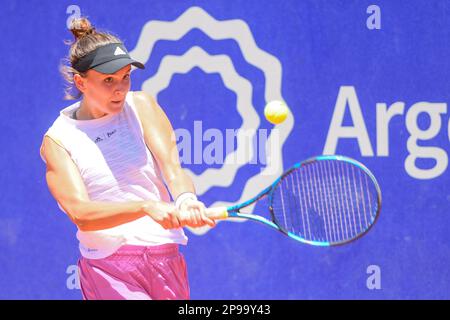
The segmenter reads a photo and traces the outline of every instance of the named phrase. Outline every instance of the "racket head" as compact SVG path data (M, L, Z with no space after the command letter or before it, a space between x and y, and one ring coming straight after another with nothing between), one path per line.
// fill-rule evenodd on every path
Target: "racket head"
M269 194L269 208L273 223L278 226L279 230L295 240L315 246L335 246L345 244L358 239L366 234L371 229L378 219L381 208L381 190L373 174L362 163L344 156L334 155L332 156L318 156L296 164L286 171L273 184Z

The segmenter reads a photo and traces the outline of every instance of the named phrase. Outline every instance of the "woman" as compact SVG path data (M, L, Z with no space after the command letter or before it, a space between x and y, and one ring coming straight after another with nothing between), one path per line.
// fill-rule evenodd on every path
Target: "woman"
M177 246L188 243L182 227L215 226L214 221L205 216L205 206L197 200L193 183L180 166L175 137L171 124L163 111L154 99L143 92L130 92L130 76L131 66L144 69L142 64L130 58L122 42L110 33L96 31L85 17L72 20L71 31L76 39L70 44L69 65L63 65L61 71L70 84L66 91L66 98L81 100L61 110L59 116L44 136L40 154L47 165L46 178L49 189L60 207L78 227L77 235L81 256L78 262L83 299L189 299L189 288L185 261ZM164 180L175 202L171 203ZM74 89L78 95L70 94Z

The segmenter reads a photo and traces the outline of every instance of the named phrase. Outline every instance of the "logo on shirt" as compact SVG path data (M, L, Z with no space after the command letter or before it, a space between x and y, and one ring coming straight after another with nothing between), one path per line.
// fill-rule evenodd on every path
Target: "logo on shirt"
M111 132L107 132L107 137L109 138L110 137L115 133L116 133L116 129Z
M94 141L96 144L110 138L111 136L117 132L117 130L116 129L112 130L114 131L108 132L107 133L100 136L96 137L96 139L94 139Z

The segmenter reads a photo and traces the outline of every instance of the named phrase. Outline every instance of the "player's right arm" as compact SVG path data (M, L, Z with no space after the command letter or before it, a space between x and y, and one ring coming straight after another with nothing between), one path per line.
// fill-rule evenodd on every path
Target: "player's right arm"
M126 223L137 219L146 215L150 215L153 219L167 229L181 227L177 218L178 214L174 205L168 203L150 200L144 201L116 202L109 202L91 201L89 197L85 186L78 169L65 149L54 141L49 136L45 136L42 143L41 152L46 162L47 167L46 172L46 179L49 190L55 199L69 217L78 227L81 231L91 231L105 229Z

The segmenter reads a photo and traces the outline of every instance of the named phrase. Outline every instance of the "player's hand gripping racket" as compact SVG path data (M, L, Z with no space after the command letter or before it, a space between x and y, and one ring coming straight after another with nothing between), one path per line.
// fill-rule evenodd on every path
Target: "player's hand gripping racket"
M357 239L367 233L377 220L381 207L381 192L375 177L365 166L355 160L342 156L319 156L296 164L281 175L275 182L252 199L235 206L208 208L207 215L214 219L224 219L233 217L249 219L263 223L280 231L295 240L312 245L323 246L341 245ZM241 213L240 210L263 198L268 196L270 218L265 218L261 215Z

